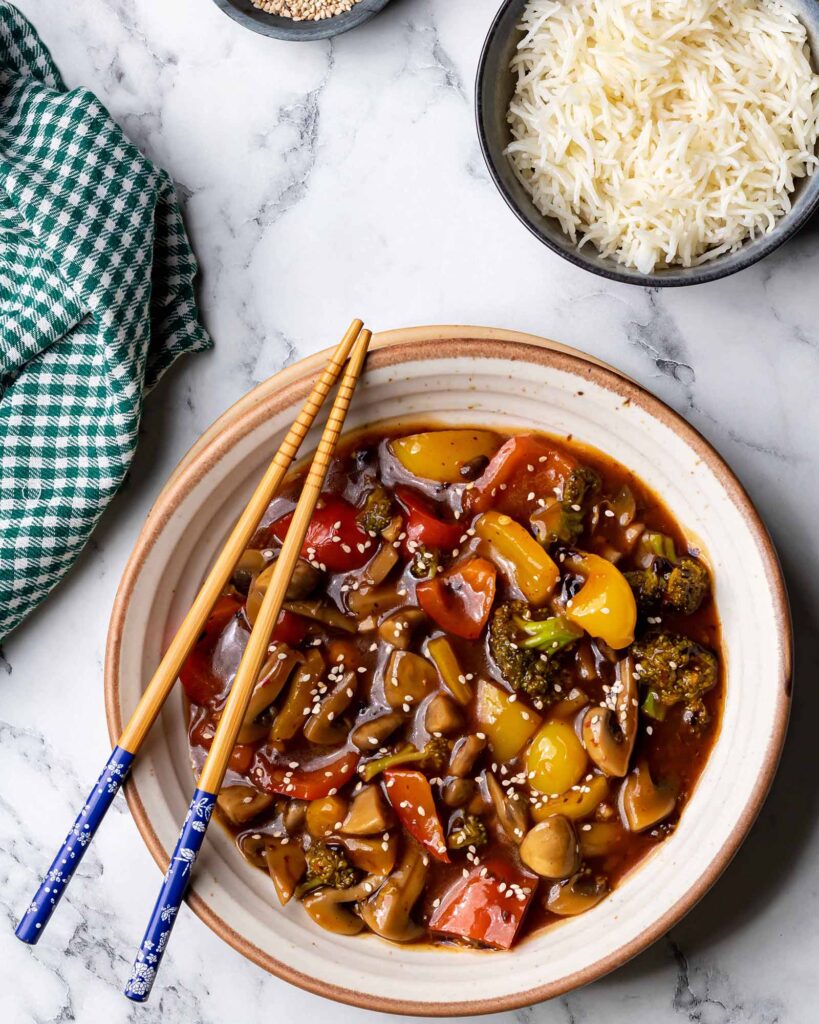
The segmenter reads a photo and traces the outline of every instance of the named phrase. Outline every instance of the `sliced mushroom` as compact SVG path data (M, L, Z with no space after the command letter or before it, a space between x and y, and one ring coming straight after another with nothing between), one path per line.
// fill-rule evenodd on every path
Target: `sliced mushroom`
M359 620L372 615L377 616L385 613L403 604L406 596L398 593L398 589L394 582L371 587L364 585L360 586L355 590L350 590L346 595L346 605Z
M321 745L335 745L344 741L347 734L347 728L340 718L349 706L355 694L357 685L357 674L351 670L343 673L320 703L313 705L311 714L307 718L303 731L305 737L309 742Z
M609 781L604 775L595 774L591 778L587 777L564 793L553 797L545 797L532 806L532 815L536 821L541 821L553 814L560 814L572 820L584 819L593 814L600 803L606 799L609 793Z
M237 735L236 744L252 744L257 742L264 738L268 732L269 726L262 723L251 722L242 724Z
M615 851L624 838L625 833L619 822L592 822L583 825L580 830L579 835L581 854L583 858L589 858L605 856Z
M362 752L369 752L381 746L384 742L404 721L404 715L397 712L391 712L363 722L352 731L351 738L354 745Z
M444 803L451 808L465 807L470 804L478 791L477 785L472 778L452 778L443 787L442 796Z
M553 706L551 710L551 717L564 719L565 720L571 719L584 707L589 703L589 699L586 693L581 689L574 687L565 698Z
M652 778L647 762L641 761L635 768L621 786L619 798L620 815L631 832L642 832L657 824L665 818L674 810L676 803L675 794L667 787L657 785Z
M266 851L266 864L281 904L286 905L291 898L306 869L306 862L304 852L298 844L285 841L275 841L267 844Z
M239 834L236 839L237 844L242 854L251 864L262 869L266 868L266 854L267 846L272 837L264 833L251 831Z
M321 623L337 628L349 633L356 633L356 622L328 603L318 600L307 601L303 600L287 600L283 606L286 610Z
M393 870L396 861L399 841L397 833L390 833L387 837L383 835L375 837L351 836L341 835L339 839L347 853L353 866L368 873L385 876Z
M406 705L418 705L437 684L437 674L431 663L425 657L406 651L394 650L391 654L386 668L384 680L384 690L387 703L393 708L402 708Z
M380 786L376 785L366 785L354 796L349 811L342 824L342 831L349 835L367 836L386 832L394 823L394 817L383 796Z
M370 586L378 585L386 579L399 560L399 552L390 541L384 541L365 568L362 574L363 581Z
M618 812L612 804L606 800L600 803L595 810L594 816L597 821L607 822L613 820L617 815Z
M348 889L337 889L325 887L304 898L303 905L310 917L321 927L336 934L349 935L358 934L364 926L364 922L347 904L355 903L365 898L382 884L384 876L373 876Z
M320 798L314 799L307 805L305 818L307 830L313 838L321 839L338 831L348 812L348 801L342 796L336 794Z
M516 844L520 844L526 834L528 827L528 813L527 804L515 790L511 792L504 789L492 772L485 772L486 786L497 816L499 823L507 837Z
M609 893L608 881L603 876L596 876L586 873L579 873L566 881L556 883L550 888L545 901L545 906L548 911L560 916L574 916L590 910Z
M486 747L487 740L474 733L460 739L455 745L452 751L448 770L451 775L459 777L465 777L471 774L479 757Z
M306 816L307 802L299 799L289 799L282 813L282 823L288 835L292 835L299 831L305 824Z
M573 827L567 818L557 815L553 815L535 826L527 833L520 846L520 855L522 862L542 877L556 879L566 878L576 872L580 864L580 859L577 839Z
M429 863L416 844L407 842L400 865L387 879L377 892L361 906L360 910L363 920L373 932L390 941L405 942L416 940L424 934L424 929L411 920L411 912L425 885Z
M257 678L243 721L243 725L249 725L276 700L296 665L304 662L304 657L284 644L276 643L271 645L272 649ZM236 742L248 742L240 739Z
M627 774L637 732L637 690L631 656L618 662L616 680L611 692L615 702L614 709L608 707L592 706L585 712L582 722L582 740L589 756L605 775L612 777L623 777Z
M463 718L460 710L453 700L445 694L439 693L432 697L426 709L424 722L428 733L443 735L459 731L463 726Z
M242 825L248 822L270 807L274 800L273 796L261 792L250 786L237 785L222 788L217 798L217 804L221 812L235 825Z
M262 551L257 549L246 549L240 557L233 571L231 583L240 593L247 594L255 576L259 575L266 567L268 560Z
M284 703L277 714L270 731L270 739L275 742L292 739L303 726L306 714L312 706L313 691L324 674L325 668L323 659L315 648L306 655L304 664L294 676Z
M321 578L321 572L301 558L296 564L285 594L286 602L297 602L308 596L315 588ZM246 614L251 626L254 625L264 596L272 578L276 563L274 561L268 565L255 577L249 589L246 605Z
M378 628L379 636L383 641L400 650L408 650L414 629L426 619L424 612L418 608L402 608L392 613L381 622Z

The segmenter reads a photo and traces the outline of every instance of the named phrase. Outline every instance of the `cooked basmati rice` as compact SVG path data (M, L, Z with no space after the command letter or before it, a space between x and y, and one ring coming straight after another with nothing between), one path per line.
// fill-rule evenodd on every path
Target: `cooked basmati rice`
M508 116L513 138L506 153L541 214L556 218L567 235L580 245L591 241L602 254L645 273L669 264L696 265L738 248L745 240L769 232L790 207L795 180L813 172L819 120L819 77L812 71L805 28L779 0L528 0L521 27L524 34L511 65L518 79Z

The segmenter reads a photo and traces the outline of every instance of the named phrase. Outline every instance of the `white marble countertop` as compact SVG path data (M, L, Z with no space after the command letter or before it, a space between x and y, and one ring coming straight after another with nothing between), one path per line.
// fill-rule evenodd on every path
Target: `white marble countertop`
M6 924L0 931L0 1019L4 1024L81 1021L231 1024L303 1019L362 1024L380 1016L330 1004L267 975L221 942L185 908L150 1004L135 1008L120 993L160 877L120 798L41 943L33 949L16 942L10 931L108 749L102 702L102 661L109 611L120 574L148 508L179 457L212 420L250 387L295 359L330 343L354 314L379 329L436 322L504 326L546 335L596 354L646 384L702 430L736 469L769 523L787 574L796 622L799 674L794 717L781 769L760 820L725 876L695 910L663 940L612 976L558 1000L495 1018L508 1024L809 1024L816 1021L819 906L816 745L819 579L816 508L819 504L819 330L816 318L819 221L762 264L721 283L661 292L607 283L558 259L531 237L509 213L486 175L473 127L472 90L475 62L497 0L396 0L370 24L331 43L286 44L241 29L207 0L19 0L50 48L68 83L93 88L137 144L176 179L202 272L201 302L216 349L181 361L146 404L142 439L130 479L67 581L7 642L0 658L0 896Z

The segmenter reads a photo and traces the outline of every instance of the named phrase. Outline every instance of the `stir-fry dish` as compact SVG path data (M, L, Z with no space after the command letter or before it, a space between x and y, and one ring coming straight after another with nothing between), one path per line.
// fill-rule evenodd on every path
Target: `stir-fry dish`
M598 904L635 864L674 830L718 730L722 696L718 622L708 570L662 503L624 468L596 451L541 435L461 428L357 433L341 445L311 525L235 748L217 809L247 860L268 872L281 904L297 899L317 925L350 936L367 929L392 942L453 943L505 949L550 921L586 911ZM180 674L190 705L189 739L195 771L203 762L287 528L301 482L297 475L270 508Z

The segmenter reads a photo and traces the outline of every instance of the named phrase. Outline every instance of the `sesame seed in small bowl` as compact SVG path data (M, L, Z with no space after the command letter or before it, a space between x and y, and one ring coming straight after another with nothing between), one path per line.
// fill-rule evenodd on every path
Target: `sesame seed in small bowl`
M380 12L390 0L214 0L218 7L230 17L244 27L261 34L280 39L295 41L303 41L329 38L359 26Z

